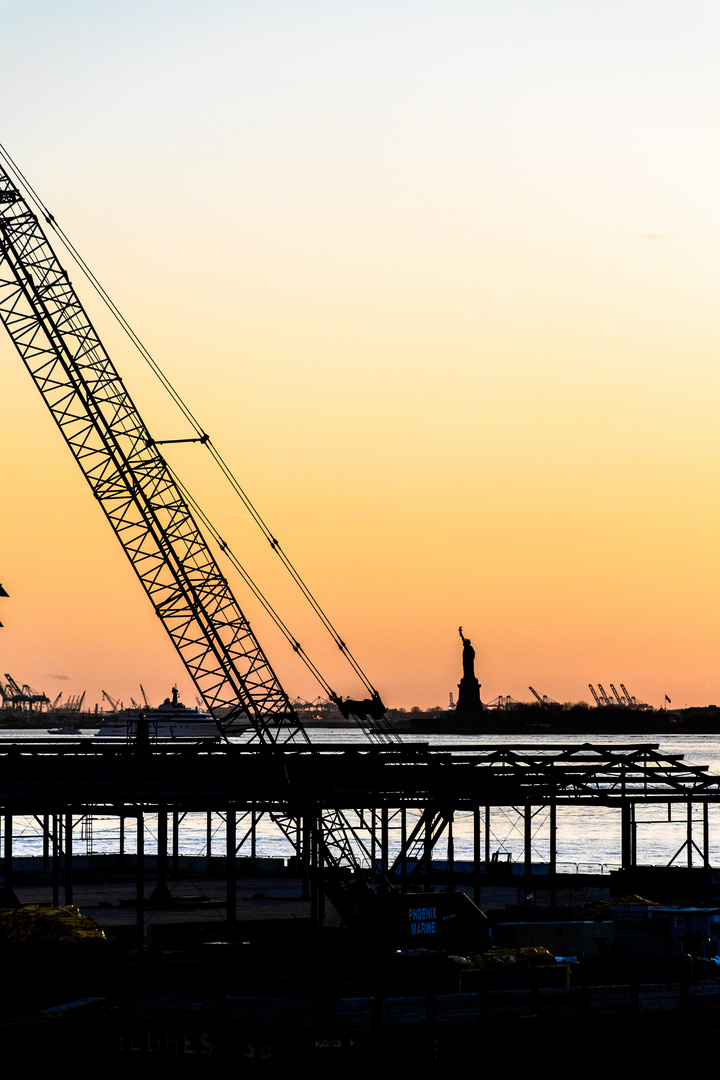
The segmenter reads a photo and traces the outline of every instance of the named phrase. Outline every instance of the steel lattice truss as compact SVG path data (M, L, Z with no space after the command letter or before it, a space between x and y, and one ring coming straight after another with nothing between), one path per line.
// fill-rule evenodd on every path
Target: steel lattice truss
M570 804L588 803L609 805L627 800L648 801L680 801L695 800L720 801L720 778L707 772L703 766L686 763L681 755L668 754L658 749L658 744L521 745L457 747L444 756L449 775L454 777L450 786L461 798L474 797L482 790L482 800L499 805L544 804L551 801ZM439 770L435 773L439 790L444 787Z
M7 174L0 168L0 316L166 629L209 710L225 722L245 711L262 741L274 745L308 738L195 522L181 490L147 430L35 216Z
M283 752L283 768L278 768L278 759L249 744L203 744L178 739L140 754L133 745L114 740L85 739L56 741L27 739L19 743L0 742L0 788L4 805L23 813L49 812L51 805L76 807L76 812L91 805L156 804L161 788L166 802L188 809L223 809L226 804L270 815L290 839L298 806L313 807L330 821L337 812L350 810L362 816L353 830L359 838L369 828L362 820L363 809L412 807L425 812L407 839L407 851L420 850L422 834L429 834L433 845L454 812L485 805L512 807L532 805L619 805L625 802L720 802L720 777L648 743L631 746L482 747L447 749L428 745L347 747L330 744L305 749L290 743Z
M374 866L374 834L380 814L412 810L414 822L409 835L399 838L396 820L393 855L388 864L391 878L406 861L422 862L439 842L458 812L475 812L485 807L524 808L550 806L613 806L628 809L649 803L720 804L720 778L701 766L686 764L681 756L661 752L656 744L547 746L466 746L449 748L424 744L351 747L325 744L312 748L288 743L282 754L283 768L278 768L279 758L256 744L201 744L179 740L144 750L113 740L86 739L57 741L27 739L17 743L0 742L0 794L4 813L38 815L71 812L75 814L154 812L161 802L165 810L229 812L270 816L294 847L302 820L312 819L326 868Z

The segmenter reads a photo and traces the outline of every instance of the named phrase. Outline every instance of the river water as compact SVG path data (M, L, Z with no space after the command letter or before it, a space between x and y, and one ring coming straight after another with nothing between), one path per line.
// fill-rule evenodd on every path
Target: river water
M559 870L605 872L620 866L620 810L600 807L559 807L557 814L557 854ZM637 808L637 851L639 864L667 865L673 858L680 865L687 865L686 839L687 831L686 806L662 803ZM720 774L720 737L713 735L668 734L637 737L599 734L588 736L587 741L601 746L654 743L666 754L682 756L685 762L706 767L710 773ZM225 821L221 815L188 814L179 822L178 845L181 854L203 858L207 855L208 827L212 855L225 855ZM102 854L120 851L120 831L118 818L110 815L75 820L73 848L76 854ZM518 810L493 808L490 820L490 850L518 862L523 860L524 844L523 820ZM273 821L262 817L256 828L256 856L288 858L293 854L293 847ZM13 851L17 857L42 854L41 824L32 818L15 818ZM454 860L471 862L473 851L473 822L470 814L457 813L453 825ZM549 735L530 739L526 736L483 736L477 741L485 745L578 745L577 737ZM533 862L548 862L549 849L549 811L540 808L533 818ZM363 733L344 730L312 730L311 740L316 744L366 742ZM711 864L720 866L720 805L709 807ZM472 741L466 736L438 735L421 740L451 750L454 746L467 745ZM157 820L148 814L145 824L145 852L156 852ZM135 822L129 818L125 824L125 851L132 852L136 848ZM696 841L702 847L701 806L694 807L693 833ZM391 821L391 853L399 848L399 820ZM37 738L40 732L22 731L2 733L5 739ZM447 857L447 840L442 837L433 854L439 861ZM250 822L238 815L237 840L242 841ZM240 850L241 855L250 855L250 840L248 836ZM405 736L403 741L421 742L417 737ZM408 830L412 824L413 817L408 811ZM694 853L694 863L699 864L701 855Z

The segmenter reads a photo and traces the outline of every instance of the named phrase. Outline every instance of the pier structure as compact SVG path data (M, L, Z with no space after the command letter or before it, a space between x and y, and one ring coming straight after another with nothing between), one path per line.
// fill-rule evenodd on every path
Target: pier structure
M255 743L135 742L68 738L0 742L0 802L4 904L13 902L14 819L31 816L42 826L44 860L53 882L53 903L73 901L73 836L79 820L117 815L123 829L127 819L136 819L137 926L142 934L146 885L155 884L154 898L166 896L173 855L177 859L179 822L186 813L217 814L224 821L226 851L255 856L256 827L263 815L271 816L295 849L298 872L312 902L313 919L321 923L327 874L345 868L356 873L373 873L380 883L411 892L434 889L433 853L443 852L448 887L452 888L454 816L461 812L473 816L473 885L479 897L491 859L491 820L499 810L513 808L521 812L524 831L524 889L532 890L532 853L538 813L545 808L549 825L549 885L553 904L557 885L557 811L563 806L614 807L620 810L622 866L629 871L638 865L637 825L641 808L649 804L683 805L687 837L673 860L711 872L709 806L720 801L720 779L651 743L614 745L462 745L451 748L427 744L286 746L280 754ZM237 859L226 858L226 920L231 926L236 920ZM145 820L157 814L158 853L151 872L144 853ZM173 822L171 851L167 821Z

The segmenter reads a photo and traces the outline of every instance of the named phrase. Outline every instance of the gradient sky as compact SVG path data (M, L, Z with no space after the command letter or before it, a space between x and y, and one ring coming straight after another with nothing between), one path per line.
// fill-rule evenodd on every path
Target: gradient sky
M559 701L589 699L588 682L619 683L654 705L720 703L719 471L720 77L717 62L720 10L711 2L508 0L222 2L0 0L1 141L9 150L214 440L389 705L445 705L461 674L459 624L476 647L483 698L529 697L528 684ZM1 602L0 671L47 692L139 697L139 682L156 701L176 682L191 705L192 687L7 336L0 338L3 518L0 580L12 596ZM167 454L339 693L355 695L360 688L273 570L238 504L210 471L199 447L181 447ZM182 437L187 428L73 270L72 277L156 438ZM291 697L319 692L238 587L239 597Z

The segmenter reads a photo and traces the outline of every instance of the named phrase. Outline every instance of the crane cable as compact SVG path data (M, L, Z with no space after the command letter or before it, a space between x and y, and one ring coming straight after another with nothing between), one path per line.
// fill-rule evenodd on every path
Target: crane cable
M20 186L24 186L49 226L54 230L63 245L196 433L198 441L206 447L246 509L354 671L369 692L376 693L373 685L275 537L192 412L61 227L4 146L0 142L0 156ZM180 485L189 500L227 556L276 623L296 651L303 659L325 690L329 692L329 687L280 618L223 541L195 500L190 497L184 486Z
M251 577L227 543L223 539L214 525L171 467L166 461L165 464L175 483L220 548L240 575L291 646L308 668L329 697L334 697L334 692L280 616Z

